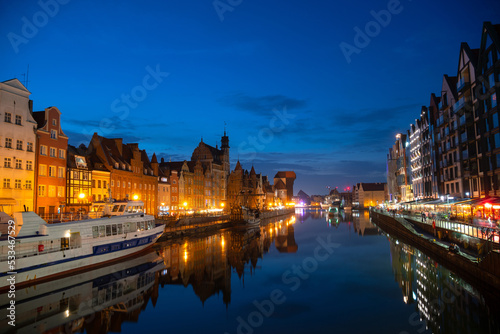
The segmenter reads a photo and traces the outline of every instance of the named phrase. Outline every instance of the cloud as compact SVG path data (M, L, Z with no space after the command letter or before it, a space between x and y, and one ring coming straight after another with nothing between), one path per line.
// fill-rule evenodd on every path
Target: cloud
M224 105L237 108L241 110L251 112L260 115L268 115L275 109L280 109L285 108L288 110L300 109L306 107L307 104L305 100L297 99L278 94L276 95L269 95L257 97L253 97L242 93L237 93L219 99L219 102Z

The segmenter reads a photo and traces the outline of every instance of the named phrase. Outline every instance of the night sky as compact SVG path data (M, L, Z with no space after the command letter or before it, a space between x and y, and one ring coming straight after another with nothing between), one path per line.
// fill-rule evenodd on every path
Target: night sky
M110 138L121 137L128 143L136 142L152 156L153 152L167 160L188 160L201 139L212 146L219 145L225 126L230 140L232 170L238 158L247 170L253 165L257 171L272 178L277 170L294 170L297 175L294 191L304 190L308 194L326 194L326 186L344 188L358 182L386 182L386 156L398 132L405 132L420 114L421 105L429 105L430 93L440 94L443 74L456 75L460 42L468 42L473 49L479 47L483 20L500 24L500 0L476 1L324 1L205 0L185 1L113 1L43 0L37 1L0 1L0 82L16 77L24 83L29 64L29 80L27 84L36 111L55 105L62 111L62 126L72 145L88 144L93 133Z

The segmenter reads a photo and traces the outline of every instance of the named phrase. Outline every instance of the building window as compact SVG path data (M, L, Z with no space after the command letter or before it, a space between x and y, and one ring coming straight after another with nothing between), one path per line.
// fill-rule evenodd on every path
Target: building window
M58 177L60 178L64 178L65 176L65 171L64 167L58 167Z
M12 122L11 118L12 114L10 113L5 113L4 120L6 122L10 123Z
M15 182L15 189L21 189L21 181L20 179L16 179Z
M15 161L16 163L16 167L14 168L18 169L22 169L22 160L20 159L16 159Z
M15 118L15 124L18 125L22 125L22 120L20 115L16 115Z
M103 189L107 189L107 184L106 180L101 181L103 182Z
M66 158L65 150L61 149L59 149L59 158L64 159Z
M120 186L120 182L121 181L117 180L117 185L118 189ZM112 180L112 182L113 182L113 181Z
M27 190L31 190L32 188L32 181L30 180L26 180L25 183L25 187Z
M6 178L4 178L3 181L3 188L6 189L10 189L10 179Z
M12 148L12 139L10 138L6 138L5 141L5 148Z
M52 125L55 126L57 125L57 120L55 119L52 120Z
M19 150L23 150L23 141L21 140L17 140L16 149Z
M52 139L57 139L57 131L55 130L51 130L50 137Z
M96 184L95 180L93 180L91 181L92 187L92 188L96 188Z
M65 195L64 191L65 187L63 186L58 186L57 191L57 197L65 197Z
M39 168L39 175L42 176L46 176L47 174L47 166L45 165L40 165Z
M45 197L45 185L39 185L38 188L38 196L41 197Z
M12 168L12 159L10 157L6 157L5 159L4 157L4 168Z
M101 188L101 180L98 180L97 183L97 188Z
M56 177L56 166L49 166L49 177Z
M40 148L40 155L47 155L47 146L43 145L41 145Z
M32 161L26 161L26 170L33 170L33 165Z
M29 152L33 152L33 143L29 142L27 144L27 151Z
M56 197L56 186L49 186L48 189L48 197Z
M50 157L56 157L56 148L50 147Z

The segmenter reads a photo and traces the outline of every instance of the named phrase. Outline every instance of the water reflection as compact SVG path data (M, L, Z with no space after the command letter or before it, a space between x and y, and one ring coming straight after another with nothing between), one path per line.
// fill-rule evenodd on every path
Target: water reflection
M415 304L415 313L410 316L410 324L414 327L415 331L420 333L427 329L433 333L498 333L498 314L494 314L491 307L478 290L415 248L389 237L391 261L395 279L401 290L405 304Z
M32 286L16 291L15 300L15 327L9 326L6 311L10 299L7 294L0 296L1 311L0 328L2 332L33 333L55 332L69 333L85 331L91 333L114 331L119 331L123 322L128 321L136 321L141 310L145 308L151 298L155 299L158 295L157 289L158 285L159 271L164 268L163 259L151 251L126 261L107 267L93 270L86 273Z
M224 304L229 305L231 301L231 272L237 273L238 277L244 283L245 274L252 275L257 268L258 260L268 253L273 244L279 252L290 253L297 252L298 246L295 240L294 230L295 216L286 219L280 219L268 220L265 225L254 228L236 228L222 230L214 234L208 234L204 236L158 242L154 247L163 257L166 269L160 279L162 287L166 285L182 285L187 288L190 284L194 292L203 304L209 297L221 293Z

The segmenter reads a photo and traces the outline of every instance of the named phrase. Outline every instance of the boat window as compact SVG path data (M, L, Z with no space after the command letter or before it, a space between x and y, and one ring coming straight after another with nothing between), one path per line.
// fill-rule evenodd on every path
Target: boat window
M105 227L106 226L102 225L100 226L99 227L99 237L104 237L105 235Z
M62 238L61 239L61 250L69 249L69 238L64 237Z
M111 227L110 225L106 225L106 236L110 236L111 234Z
M121 205L119 209L119 212L123 212L125 208L125 205Z
M103 204L102 206L101 204L98 208L98 212L102 212L104 208Z
M112 235L117 235L117 226L118 225L114 224L111 226L112 230Z
M98 226L93 226L92 229L93 238L95 238L99 237L99 233L98 229L99 230Z
M140 224L140 230L143 231L144 229L144 221L141 221Z
M112 211L113 212L117 212L119 207L118 205L114 205Z
M122 228L122 224L117 224L117 234L122 234L123 232Z

